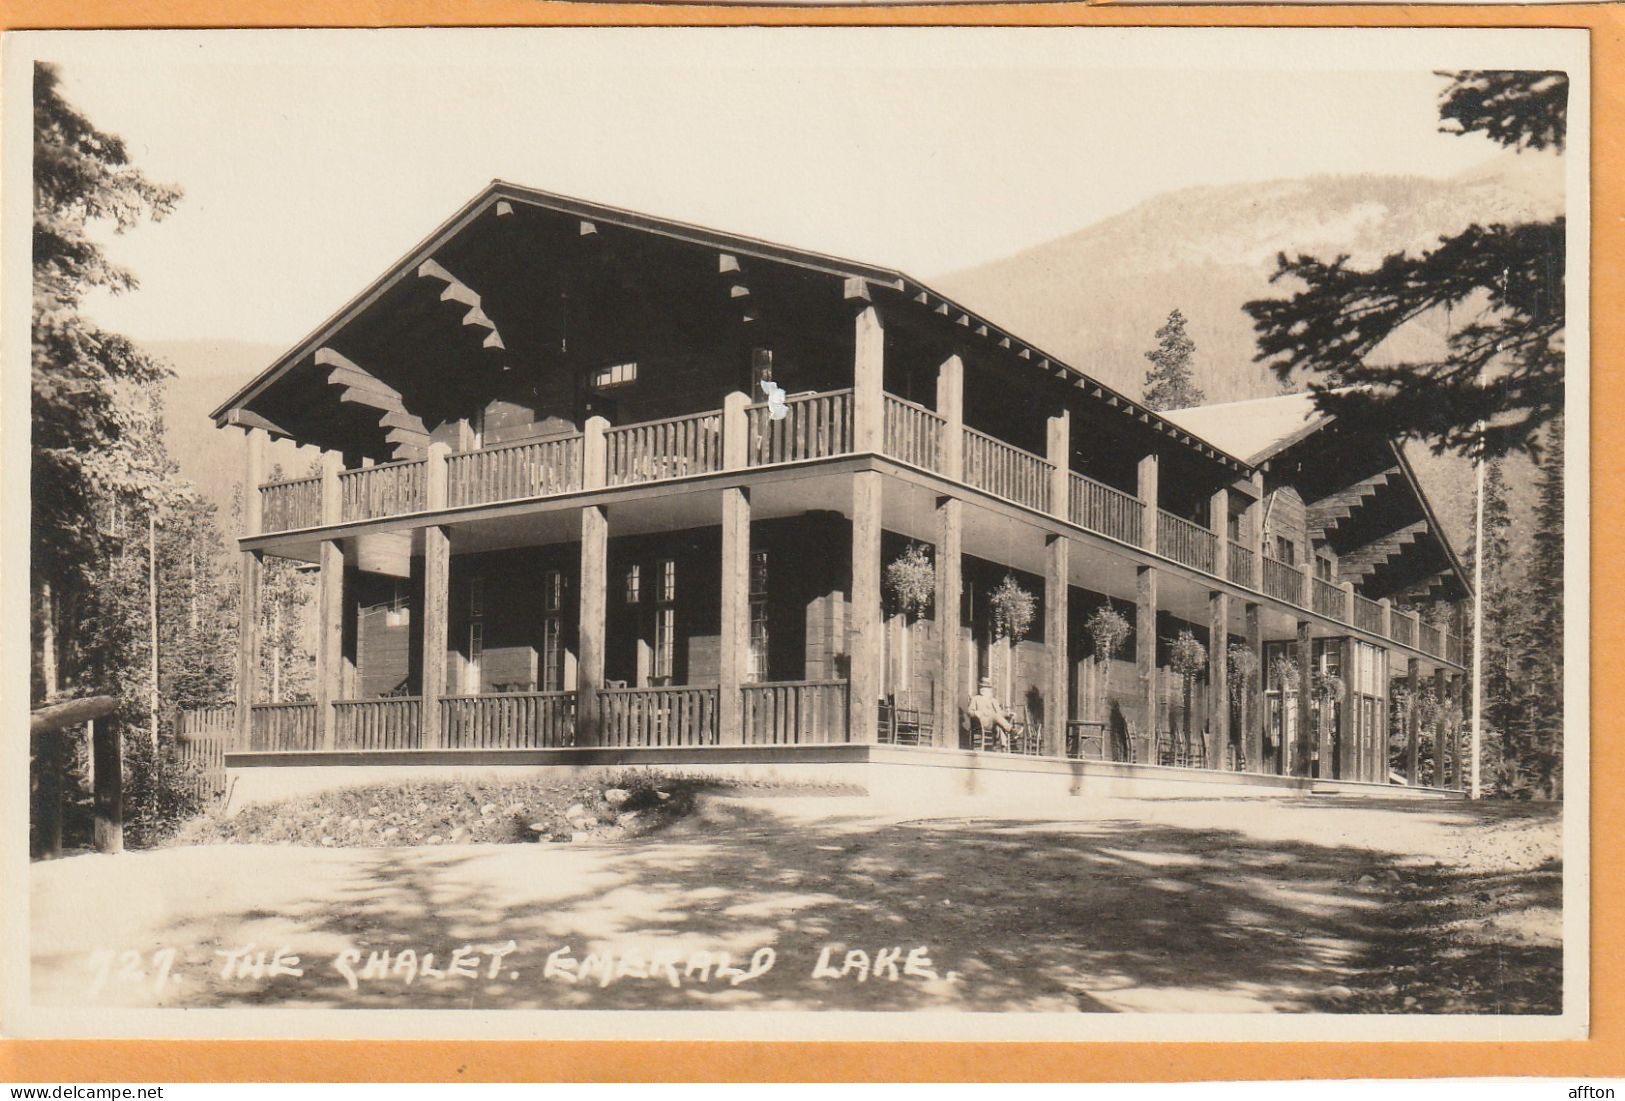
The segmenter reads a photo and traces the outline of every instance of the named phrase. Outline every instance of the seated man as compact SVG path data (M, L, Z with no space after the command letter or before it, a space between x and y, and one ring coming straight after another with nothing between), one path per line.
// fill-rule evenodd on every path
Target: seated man
M970 717L984 734L995 733L1000 749L1007 747L1009 734L1014 729L1004 709L995 698L991 681L984 677L980 683L977 694L970 698L968 710Z

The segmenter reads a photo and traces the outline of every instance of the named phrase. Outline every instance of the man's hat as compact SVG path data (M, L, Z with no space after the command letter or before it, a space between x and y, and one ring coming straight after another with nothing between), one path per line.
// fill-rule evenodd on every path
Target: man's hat
M980 681L979 688L986 688L991 689L993 686L990 678L984 676Z

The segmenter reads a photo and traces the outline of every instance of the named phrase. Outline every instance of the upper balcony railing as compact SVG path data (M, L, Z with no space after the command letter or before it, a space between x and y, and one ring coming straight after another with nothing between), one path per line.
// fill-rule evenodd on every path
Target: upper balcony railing
M1243 544L1231 541L1227 544L1229 549L1228 571L1227 578L1236 583L1252 588L1257 588L1256 569L1256 555L1252 550Z
M1138 498L1077 473L1070 473L1069 519L1073 524L1136 546L1141 545L1144 505Z
M577 434L548 440L517 443L450 455L447 460L447 503L449 507L542 497L579 490L582 486L583 436Z
M964 481L974 487L1011 501L1044 512L1049 511L1051 465L1042 457L1018 448L967 426L964 430Z
M1340 587L1321 578L1317 577L1312 579L1312 609L1318 614L1341 622L1345 619L1344 594Z
M1265 555L1262 560L1262 591L1267 595L1297 606L1303 606L1303 573L1294 567Z
M446 508L540 499L594 488L642 484L722 471L839 457L853 452L859 433L855 391L845 389L788 396L781 404L759 403L601 429L598 447L590 432L500 445L447 455L444 460ZM959 426L925 406L884 393L879 426L881 451L890 458L952 478L956 457L964 484L1132 546L1149 549L1193 570L1224 579L1340 623L1349 622L1345 594L1339 586L1320 580L1173 513L1155 509L1155 540L1147 539L1148 506L1139 497L1072 471L1061 473L1045 458L975 429ZM409 515L430 509L434 456L429 459L400 461L336 472L339 523ZM261 532L269 535L324 525L324 480L318 476L267 483L259 487ZM1460 664L1462 640L1396 612L1389 620L1390 639ZM1356 593L1352 625L1362 631L1383 635L1384 609ZM560 736L565 722L552 712L537 711L538 736L547 742ZM468 711L469 737L478 742L482 711ZM955 457L948 432L958 427L961 448ZM464 713L443 716L446 725L465 723Z
M321 524L321 478L318 476L267 483L259 486L261 530L266 533L275 533L317 526Z
M389 517L419 511L426 507L426 462L422 460L405 460L340 472L338 476L341 496L341 518L345 522Z
M783 416L774 418L771 406L765 403L748 406L746 411L748 434L746 461L751 467L829 457L849 453L853 447L852 390L845 390L799 395L785 399Z
M1214 533L1177 515L1158 509L1158 551L1168 557L1205 573L1214 574L1217 541Z
M884 445L886 454L909 464L934 472L941 471L941 447L945 423L943 418L924 406L887 394L885 398L884 423Z
M604 432L607 470L606 484L612 486L665 480L713 472L722 469L722 411L718 410L610 428Z

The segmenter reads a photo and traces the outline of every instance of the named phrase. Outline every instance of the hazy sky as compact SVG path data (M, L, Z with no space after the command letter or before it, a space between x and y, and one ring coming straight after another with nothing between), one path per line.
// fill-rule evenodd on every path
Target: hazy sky
M1438 69L1526 64L1550 43L1536 33L1111 31L1098 29L1003 31L694 31L298 32L8 36L13 54L58 61L66 95L100 126L124 137L136 162L153 178L182 185L186 196L172 217L114 240L113 253L142 279L138 293L89 305L101 322L141 339L234 338L289 343L302 336L494 177L903 269L926 279L1086 226L1160 192L1196 185L1321 173L1455 173L1498 152L1488 142L1437 133Z

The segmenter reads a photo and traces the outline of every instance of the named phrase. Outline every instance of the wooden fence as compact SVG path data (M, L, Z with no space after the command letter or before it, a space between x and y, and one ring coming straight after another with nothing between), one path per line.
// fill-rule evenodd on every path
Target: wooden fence
M583 436L578 435L511 444L450 455L447 461L447 503L449 507L543 497L579 490L582 486Z
M743 689L744 741L748 744L793 745L847 741L847 683L843 681L796 681L744 685Z
M799 395L785 400L785 416L774 420L766 403L746 407L748 438L746 461L750 467L819 458L848 453L852 448L852 390L845 390Z
M1295 567L1279 561L1266 555L1262 559L1263 592L1269 596L1299 606L1303 605L1303 574Z
M341 520L348 521L381 518L421 511L426 507L426 463L422 460L403 460L358 469L341 471L338 475L341 503Z
M718 687L678 686L674 687L603 689L597 695L600 743L609 746L688 746L717 744Z
M922 405L907 401L888 393L884 397L884 450L887 455L920 468L934 472L941 469L940 456L944 422L936 413Z
M1181 517L1159 509L1158 514L1157 550L1161 554L1185 565L1209 574L1214 573L1217 541L1213 532Z
M1013 502L1041 511L1049 511L1050 464L1042 458L966 426L964 430L964 480L967 484Z
M413 749L421 747L421 697L401 696L334 702L335 738L334 745L337 750L384 750Z
M318 728L315 702L297 702L293 703L262 703L252 705L248 749L254 751L317 750Z
M1228 541L1228 580L1255 589L1258 583L1256 575L1256 556L1252 550L1245 545L1232 541Z
M576 730L576 693L567 691L551 691L443 697L440 704L442 732L446 748L556 748L574 746Z
M720 470L722 460L722 415L720 410L610 428L604 433L607 468L607 484L611 486L677 478Z
M1144 504L1136 497L1075 472L1070 474L1069 518L1072 523L1089 530L1137 546L1141 544Z
M258 487L262 531L269 534L319 526L321 522L321 480L319 476L267 483Z

